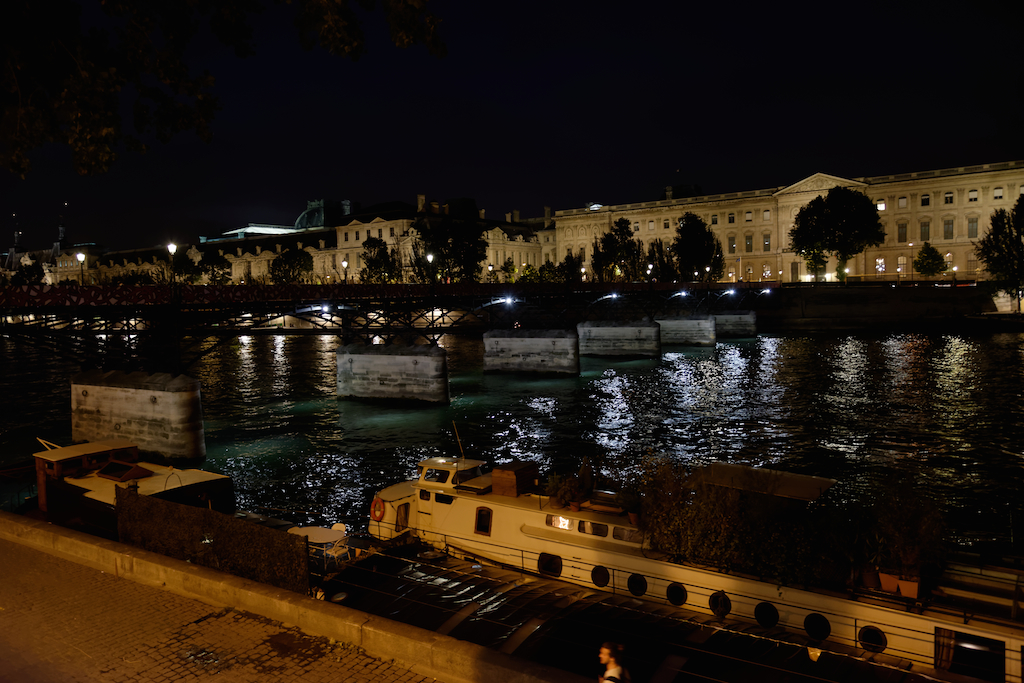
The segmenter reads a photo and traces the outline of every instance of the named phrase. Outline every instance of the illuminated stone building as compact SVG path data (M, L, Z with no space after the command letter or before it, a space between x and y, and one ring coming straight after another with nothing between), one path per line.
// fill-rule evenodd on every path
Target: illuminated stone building
M670 187L666 199L613 206L598 205L555 212L557 256L550 259L560 261L568 251L583 252L588 268L594 239L609 231L615 221L624 217L632 223L635 236L648 245L657 238L670 245L680 216L689 211L701 217L712 227L722 244L726 262L724 280L797 282L809 279L806 264L790 249L788 237L799 209L837 184L862 191L875 202L886 233L886 242L854 257L847 265L851 279L899 279L919 277L912 271L912 262L926 240L944 255L949 268L943 277L981 278L984 274L975 256L973 242L985 234L994 209L1011 209L1024 190L1024 160L932 171L847 179L819 173L785 187L672 199ZM826 270L829 281L835 278L836 262L833 258Z

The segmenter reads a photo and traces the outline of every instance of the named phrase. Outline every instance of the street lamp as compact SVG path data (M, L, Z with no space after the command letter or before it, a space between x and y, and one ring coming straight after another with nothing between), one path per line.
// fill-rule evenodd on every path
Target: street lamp
M488 283L493 282L493 264L488 264Z
M434 255L428 253L427 257L428 263L429 276L432 283L436 280L435 275L433 270L432 265L434 259Z
M581 281L585 281L585 276L586 270L585 266L584 266L580 268L581 276Z
M175 278L175 273L173 259L177 249L177 245L172 242L167 245L167 249L169 253L170 257L170 265L171 281L173 285Z
M910 279L913 280L914 255L913 250L914 243L910 242L908 245L911 251L910 268Z
M957 266L953 266L952 270L953 272L953 285L955 288L956 284L956 276L958 268Z
M80 265L80 279L79 284L84 286L84 266L85 254L81 252L76 253L76 258Z
M347 273L348 261L343 259L342 263L344 275L344 284L347 284Z

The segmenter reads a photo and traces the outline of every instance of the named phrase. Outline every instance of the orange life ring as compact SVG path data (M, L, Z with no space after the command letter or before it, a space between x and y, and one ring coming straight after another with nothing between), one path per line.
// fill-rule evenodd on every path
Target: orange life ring
M370 511L371 520L379 522L383 519L385 512L385 505L383 500L379 497L375 497L371 504Z

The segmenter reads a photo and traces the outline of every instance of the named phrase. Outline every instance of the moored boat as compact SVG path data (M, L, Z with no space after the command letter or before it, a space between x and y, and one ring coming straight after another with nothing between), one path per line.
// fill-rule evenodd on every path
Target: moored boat
M890 656L909 661L917 668L972 676L984 680L1020 682L1024 627L1017 607L1020 581L1012 594L1013 608L1006 617L972 610L936 599L920 602L866 590L843 592L799 588L760 581L756 577L721 573L707 568L671 562L665 556L645 546L642 532L616 507L605 502L585 502L578 512L555 506L555 500L537 491L535 466L497 466L493 472L483 473L484 461L461 458L432 457L419 463L417 479L389 486L378 493L371 504L369 532L384 541L408 534L455 555L486 561L598 589L671 604L699 612L802 632L821 647L867 657ZM797 493L809 482L794 477L789 483Z

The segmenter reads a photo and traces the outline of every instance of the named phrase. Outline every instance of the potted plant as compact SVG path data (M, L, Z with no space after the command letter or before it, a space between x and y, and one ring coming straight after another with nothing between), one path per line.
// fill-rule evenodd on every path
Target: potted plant
M639 521L639 516L642 500L640 494L636 489L629 487L624 487L616 494L615 498L616 504L626 512L632 525L637 525Z
M548 477L545 492L549 498L549 502L552 507L558 508L565 507L559 496L560 489L562 485L563 476L553 473Z
M557 492L556 497L563 505L567 505L574 511L578 511L584 498L583 490L578 475L564 475L561 479Z
M882 559L879 575L884 589L894 593L898 589L903 596L914 600L918 598L921 578L937 569L941 563L943 548L943 521L939 506L912 486L909 481L898 481L882 492L874 507L879 539L879 555Z

